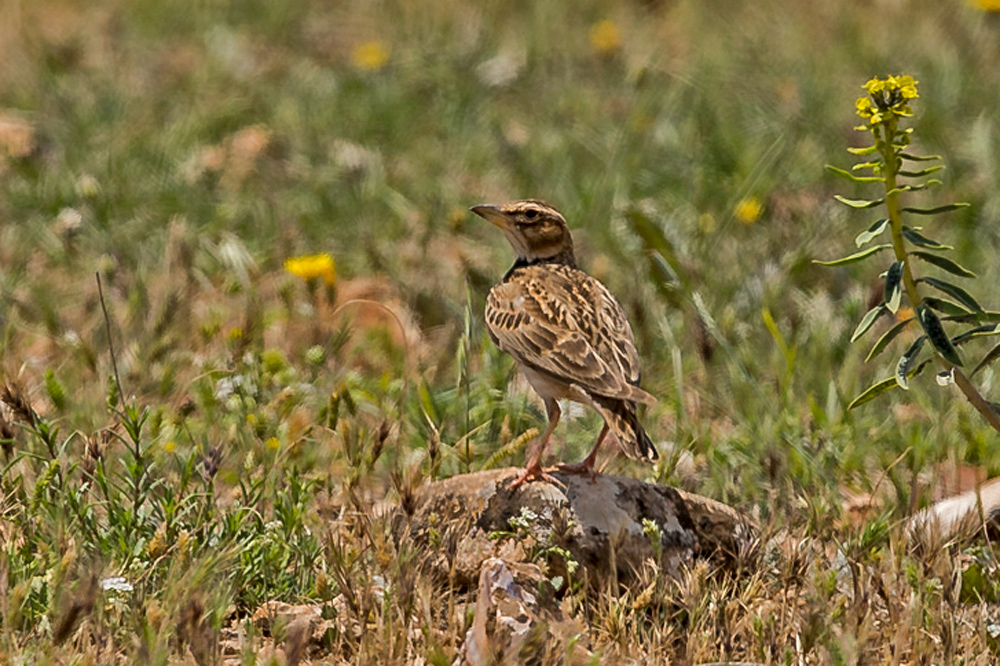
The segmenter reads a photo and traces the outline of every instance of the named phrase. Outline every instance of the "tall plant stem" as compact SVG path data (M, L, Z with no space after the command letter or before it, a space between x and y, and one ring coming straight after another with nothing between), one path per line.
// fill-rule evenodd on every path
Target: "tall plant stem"
M911 305L916 310L923 302L911 270L904 241L897 179L900 158L894 144L896 139L897 120L893 117L887 124L882 126L883 136L880 140L876 137L885 164L885 178L886 204L894 253L897 260L903 262L903 285ZM938 353L938 358L945 364L954 379L955 383L970 403L996 431L1000 434L1000 415L982 395L961 369L942 358Z
M883 136L881 140L876 137L883 157L885 172L886 205L894 253L897 261L903 262L903 285L911 305L915 310L921 304L922 299L912 274L903 236L903 228L897 190L897 178L900 159L894 144L896 136L897 121L893 117L886 125L882 126Z

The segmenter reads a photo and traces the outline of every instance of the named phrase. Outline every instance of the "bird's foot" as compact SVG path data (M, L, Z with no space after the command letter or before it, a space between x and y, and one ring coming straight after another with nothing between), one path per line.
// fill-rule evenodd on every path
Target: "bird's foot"
M538 464L527 466L508 487L510 489L515 489L530 481L540 480L539 479L564 488L564 484L552 476Z
M559 471L570 474L588 475L591 483L596 482L597 477L597 473L594 467L594 462L590 459L575 463L561 463L556 467Z

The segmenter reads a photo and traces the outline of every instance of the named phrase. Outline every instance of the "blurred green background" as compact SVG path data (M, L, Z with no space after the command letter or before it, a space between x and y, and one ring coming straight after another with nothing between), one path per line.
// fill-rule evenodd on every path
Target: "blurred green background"
M1000 16L977 4L925 0L829 3L638 0L618 3L533 1L268 2L6 2L0 34L0 349L6 374L38 387L48 369L71 396L61 411L83 427L99 425L110 364L93 272L105 276L129 391L168 407L191 394L199 373L232 364L234 346L300 361L318 341L334 358L313 378L322 391L346 377L375 395L403 374L403 444L421 450L432 433L452 445L472 430L478 464L524 428L543 422L525 392L504 396L511 364L487 344L480 321L483 296L513 258L503 238L466 211L469 204L539 196L561 207L574 231L582 264L618 293L637 330L646 386L662 400L644 418L669 459L654 475L724 499L767 506L781 488L861 486L910 446L907 468L914 477L940 461L965 462L1000 472L1000 461L976 415L929 379L849 415L842 409L864 386L891 373L892 358L864 366L865 347L847 345L853 325L880 291L878 263L826 270L810 261L847 254L869 219L834 203L831 194L862 195L824 172L823 164L851 165L846 146L866 144L867 134L855 132L854 100L869 77L908 72L921 83L913 121L919 150L945 156L944 186L923 197L928 204L964 199L973 207L931 222L933 235L956 246L954 257L981 275L968 290L994 308L998 278ZM281 266L291 256L329 252L336 264L336 296L309 295ZM331 311L352 295L388 303L407 330L407 349L386 313ZM583 450L598 424L591 415L565 433L564 456ZM903 476L898 498L913 507L913 478ZM440 474L478 466L456 454ZM649 260L654 249L670 261L670 271ZM989 370L979 377L988 394L995 377ZM514 413L502 433L494 423Z
M0 571L4 572L0 656L53 652L87 615L74 648L165 664L179 646L213 645L268 600L331 604L352 589L364 591L358 620L381 629L323 639L345 658L389 663L426 652L431 663L451 663L469 626L460 591L420 577L413 543L392 538L381 502L406 500L424 479L520 463L532 428L546 423L536 399L484 334L483 297L514 259L500 233L468 212L469 205L530 197L545 198L566 213L582 265L617 293L635 328L646 389L661 399L640 416L662 455L655 468L603 453L606 471L671 484L731 503L759 519L765 533L794 534L798 545L733 583L696 568L680 587L660 579L658 609L613 624L631 598L568 592L611 655L669 651L694 663L722 654L768 661L779 653L851 654L859 645L902 660L898 637L914 635L913 654L996 648L993 616L972 604L956 607L959 558L910 559L896 526L916 508L1000 471L996 435L958 395L926 376L849 414L844 407L866 386L889 375L916 331L906 330L891 353L866 366L867 344L848 344L857 320L882 297L882 258L837 269L812 263L848 254L878 213L850 211L832 198L880 196L829 175L825 163L846 168L855 161L844 148L868 144L853 105L870 77L906 73L919 80L914 152L944 156L943 187L912 196L914 206L970 201L970 208L924 220L926 234L955 247L950 256L980 275L963 284L988 309L1000 307L1000 134L1000 9L995 0L845 0L837 2L685 0L557 1L0 0L0 381L14 387L0 407ZM581 457L601 426L596 414L573 410L554 435L553 460ZM889 622L869 608L878 596L909 604ZM995 368L975 376L985 395L998 398ZM133 414L116 411L116 371ZM733 642L729 613L739 615L744 638ZM996 572L995 555L984 547L982 571ZM237 647L254 664L254 635ZM850 565L854 592L837 580Z

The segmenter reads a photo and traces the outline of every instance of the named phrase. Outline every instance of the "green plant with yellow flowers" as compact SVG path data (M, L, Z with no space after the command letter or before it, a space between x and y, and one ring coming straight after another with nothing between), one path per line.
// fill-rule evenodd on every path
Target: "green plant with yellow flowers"
M878 357L915 319L922 332L898 358L892 376L870 386L851 402L849 410L895 388L909 389L909 381L934 361L940 366L936 382L942 386L955 385L995 430L1000 431L1000 410L980 393L970 379L1000 357L1000 343L985 353L967 375L967 361L961 349L977 338L1000 335L1000 312L985 310L971 293L954 281L976 279L976 274L946 256L952 247L924 235L922 227L904 224L904 219L939 215L966 207L967 203L951 203L930 207L918 207L908 203L913 195L942 184L933 175L945 168L939 155L916 155L911 149L913 128L901 126L912 116L911 102L918 97L917 82L910 76L890 76L885 79L873 78L864 85L866 93L856 101L857 112L866 122L855 129L872 134L873 145L847 150L862 160L847 170L828 165L827 170L854 183L881 185L883 192L876 199L857 199L836 195L837 201L856 210L881 210L883 214L855 238L859 251L837 260L816 262L828 266L840 266L879 256L886 250L891 250L894 258L885 268L883 300L864 315L852 334L851 342L861 339L883 316L895 316L896 321L872 346L865 361ZM926 267L940 272L940 276L923 274ZM888 241L874 243L889 233Z

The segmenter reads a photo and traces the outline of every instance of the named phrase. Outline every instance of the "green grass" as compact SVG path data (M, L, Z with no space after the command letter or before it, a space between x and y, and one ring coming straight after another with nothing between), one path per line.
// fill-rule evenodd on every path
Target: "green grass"
M203 664L228 628L246 626L242 662L251 664L263 637L248 618L266 600L331 604L349 586L363 591L345 613L371 631L328 635L316 657L360 663L452 662L467 626L451 609L468 599L413 571L421 555L372 507L405 496L421 480L522 461L520 435L545 417L503 354L490 345L481 322L483 295L513 259L502 237L466 211L470 204L532 196L548 199L567 214L583 264L619 295L634 324L648 389L661 400L642 417L654 440L675 452L654 469L615 458L607 471L668 483L722 500L760 517L765 532L791 535L755 569L738 578L697 568L678 583L656 575L654 600L633 612L634 591L575 592L574 604L599 653L612 661L642 653L679 664L734 658L772 663L989 663L995 650L996 603L972 602L955 586L971 564L996 572L996 550L963 543L910 548L898 525L933 497L939 468L965 464L1000 473L996 436L965 403L927 378L849 414L843 409L860 390L893 371L890 359L864 366L865 348L847 343L877 284L871 266L825 269L810 262L844 255L864 220L831 200L846 189L822 165L849 165L846 144L861 145L852 104L870 76L906 72L921 82L914 123L921 151L945 156L940 202L966 200L973 206L929 224L980 277L968 289L988 307L997 308L1000 238L998 17L959 2L848 3L637 1L617 4L540 2L105 2L92 5L12 1L5 6L0 36L0 376L14 391L3 414L14 435L0 458L0 661L64 663L182 663L187 649ZM313 289L281 268L286 257L322 252L334 256L338 276L333 290ZM556 451L567 458L583 455L600 425L590 413L559 426ZM879 519L855 524L844 507L844 492L868 493L877 485ZM357 46L374 40L388 51L384 66L366 70L351 59ZM101 274L124 399L119 403L95 273ZM589 33L604 18L616 22L621 48L601 53ZM376 575L407 591L378 604L370 592ZM666 254L676 275L670 284L646 260L653 248ZM741 221L740 202L760 202L760 218ZM101 580L123 576L133 591L103 590ZM995 372L986 370L977 381L996 400Z

